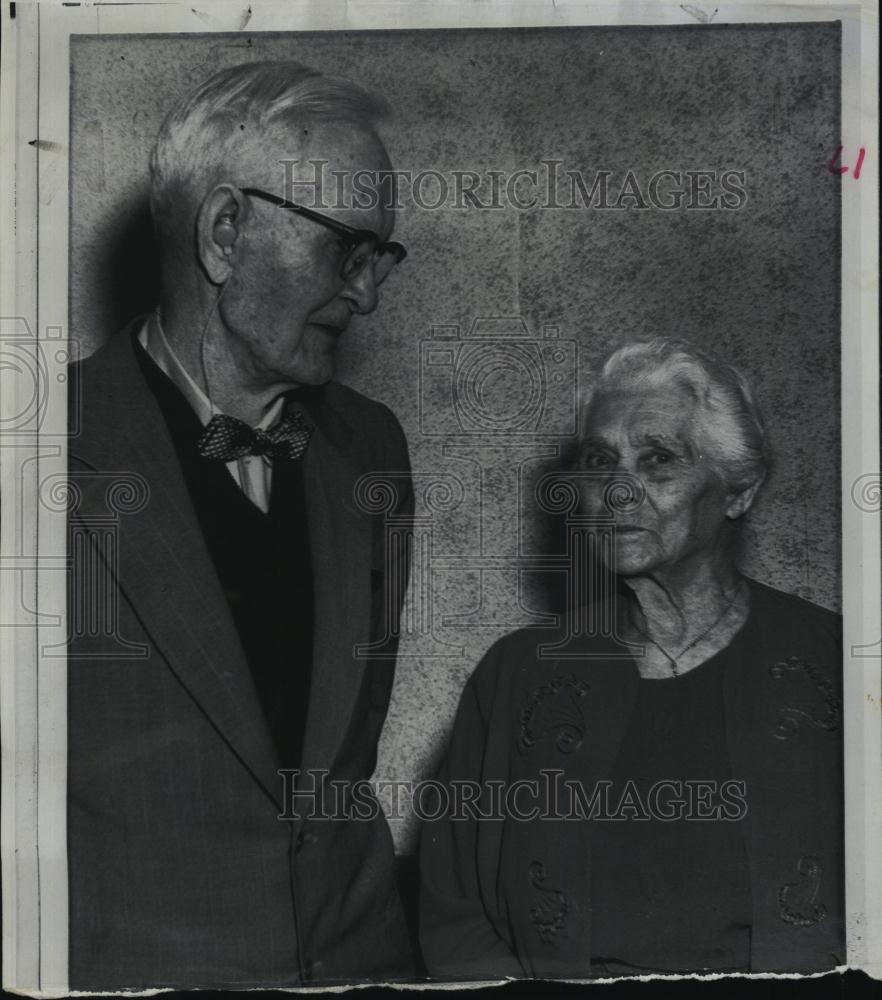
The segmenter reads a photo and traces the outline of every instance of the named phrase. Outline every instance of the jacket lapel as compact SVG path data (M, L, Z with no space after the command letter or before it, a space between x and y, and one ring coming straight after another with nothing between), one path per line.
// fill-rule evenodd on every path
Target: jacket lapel
M354 657L355 646L370 639L370 592L371 527L369 516L356 507L354 487L362 471L351 455L351 428L335 409L326 395L319 409L309 411L317 427L305 458L305 480L308 518L314 570L315 631L310 700L304 744L303 768L330 770L347 733L364 676L365 663Z
M71 474L82 495L76 515L84 528L107 512L107 487L113 474L140 476L146 486L147 500L142 509L118 516L118 587L143 625L153 645L204 713L277 806L281 791L277 758L236 629L188 494L164 418L139 369L128 330L113 339L84 365L81 403L82 434L70 440ZM123 413L134 415L122 422Z

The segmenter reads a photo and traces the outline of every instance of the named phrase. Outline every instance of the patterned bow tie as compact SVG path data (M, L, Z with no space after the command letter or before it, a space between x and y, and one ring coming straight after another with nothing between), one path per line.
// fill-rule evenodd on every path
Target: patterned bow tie
M198 442L198 450L203 457L230 462L247 455L268 455L274 458L300 459L305 452L313 429L299 411L291 411L267 431L253 428L243 421L223 414L216 414L210 420Z

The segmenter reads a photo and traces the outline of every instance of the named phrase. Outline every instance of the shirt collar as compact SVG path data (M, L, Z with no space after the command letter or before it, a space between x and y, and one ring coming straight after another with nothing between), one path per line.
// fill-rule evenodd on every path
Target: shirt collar
M184 396L202 425L206 426L212 417L223 412L210 400L182 365L170 346L164 333L158 313L153 312L144 322L138 336L138 340L152 359ZM273 402L258 424L257 429L266 430L276 423L281 416L285 401L283 396L279 395Z

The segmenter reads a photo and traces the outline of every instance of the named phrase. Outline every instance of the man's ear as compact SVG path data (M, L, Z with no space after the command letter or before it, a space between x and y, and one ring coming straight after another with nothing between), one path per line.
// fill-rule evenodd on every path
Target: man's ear
M744 515L751 507L757 494L765 479L764 472L752 485L739 492L729 494L727 498L726 517L732 520L736 520Z
M214 187L204 198L197 213L196 228L197 250L202 267L211 282L216 285L221 285L230 277L235 257L236 243L242 239L241 231L248 209L248 203L236 186L228 183L222 183Z

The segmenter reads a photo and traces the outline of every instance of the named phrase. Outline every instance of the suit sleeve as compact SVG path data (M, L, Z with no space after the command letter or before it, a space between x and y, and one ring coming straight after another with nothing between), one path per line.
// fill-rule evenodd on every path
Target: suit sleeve
M524 971L511 950L497 932L488 912L481 886L481 868L492 878L497 868L502 819L479 819L468 810L462 810L462 818L451 819L449 808L440 819L423 823L420 851L421 884L420 903L420 940L428 970L434 978L480 979L524 976ZM439 774L439 780L448 791L448 802L454 802L451 787L454 782L477 783L481 791L477 811L486 816L490 811L487 789L483 782L488 730L486 704L473 677L466 686L460 701L448 750ZM486 697L493 698L491 689ZM483 662L476 675L482 672Z

